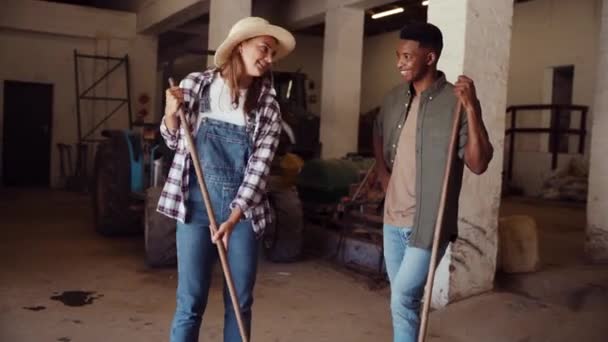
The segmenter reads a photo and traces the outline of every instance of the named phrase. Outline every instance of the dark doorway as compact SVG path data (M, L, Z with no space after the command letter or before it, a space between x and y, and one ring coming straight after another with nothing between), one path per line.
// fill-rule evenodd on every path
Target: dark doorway
M553 73L552 100L552 104L556 104L571 105L572 103L574 68L573 64L568 66L555 67ZM559 134L558 131L562 130L566 130L570 128L571 114L569 110L555 110L552 116L551 123L551 127L553 131L550 135L550 152L553 152L557 148L558 153L569 153L569 140L567 134Z
M52 121L53 91L53 85L47 84L12 81L4 81L4 88L3 162L3 182L5 186L34 187L49 187L50 181L51 125Z

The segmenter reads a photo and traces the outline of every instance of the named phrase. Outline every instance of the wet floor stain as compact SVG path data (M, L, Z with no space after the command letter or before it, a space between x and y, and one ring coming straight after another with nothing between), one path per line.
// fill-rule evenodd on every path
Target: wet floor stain
M78 291L64 291L64 292L51 297L52 300L56 300L61 302L67 306L77 307L91 304L97 299L98 299L104 296L100 294L95 296L96 292Z
M70 342L71 340L71 338L67 337L60 337L62 338L58 338L57 341L64 342Z
M31 307L24 307L22 308L28 310L33 311L39 311L44 310L47 308L43 306L33 306Z
M81 324L84 323L80 320L72 320L73 323L77 324Z

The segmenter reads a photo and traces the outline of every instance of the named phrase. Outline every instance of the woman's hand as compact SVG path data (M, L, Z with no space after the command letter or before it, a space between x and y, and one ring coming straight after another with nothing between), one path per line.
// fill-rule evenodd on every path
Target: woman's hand
M234 222L230 220L228 220L221 224L219 228L213 236L212 239L213 243L217 243L221 240L226 250L228 249L228 244L230 236L235 227L238 222Z
M172 86L166 90L166 95L165 118L165 123L170 130L174 131L178 128L179 122L179 117L178 112L183 102L183 94L182 89L176 86Z
M217 232L213 235L212 240L214 244L221 240L223 243L226 250L228 249L228 244L230 235L236 226L239 222L243 214L241 208L237 207L232 210L232 211L230 216L228 220L221 224Z

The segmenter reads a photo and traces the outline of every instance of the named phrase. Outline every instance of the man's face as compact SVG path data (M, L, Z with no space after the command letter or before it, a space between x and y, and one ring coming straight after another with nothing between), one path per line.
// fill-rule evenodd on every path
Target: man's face
M406 82L414 82L422 78L426 73L434 61L434 55L431 50L420 46L419 42L411 40L406 40L400 39L396 49L397 67L401 75Z

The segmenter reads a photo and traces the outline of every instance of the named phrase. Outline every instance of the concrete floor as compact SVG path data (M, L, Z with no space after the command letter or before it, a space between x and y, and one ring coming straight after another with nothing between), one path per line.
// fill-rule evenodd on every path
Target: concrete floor
M143 244L141 237L109 239L98 236L92 230L89 197L70 193L47 191L9 191L0 189L0 215L3 235L0 241L0 341L166 341L174 307L176 273L174 269L150 270L142 263ZM564 262L554 259L535 274L519 276L501 277L497 291L459 302L432 314L430 324L431 341L473 342L478 341L608 341L608 267L583 265L580 260L571 258ZM273 264L261 260L256 289L253 341L391 341L391 331L387 287L371 290L369 282L322 259L311 258L302 262L290 264ZM221 274L216 272L201 337L206 341L221 341L223 310L221 302ZM51 298L65 291L90 291L89 305L69 306ZM521 201L514 201L514 212L536 209ZM555 207L549 206L543 210L555 211Z

